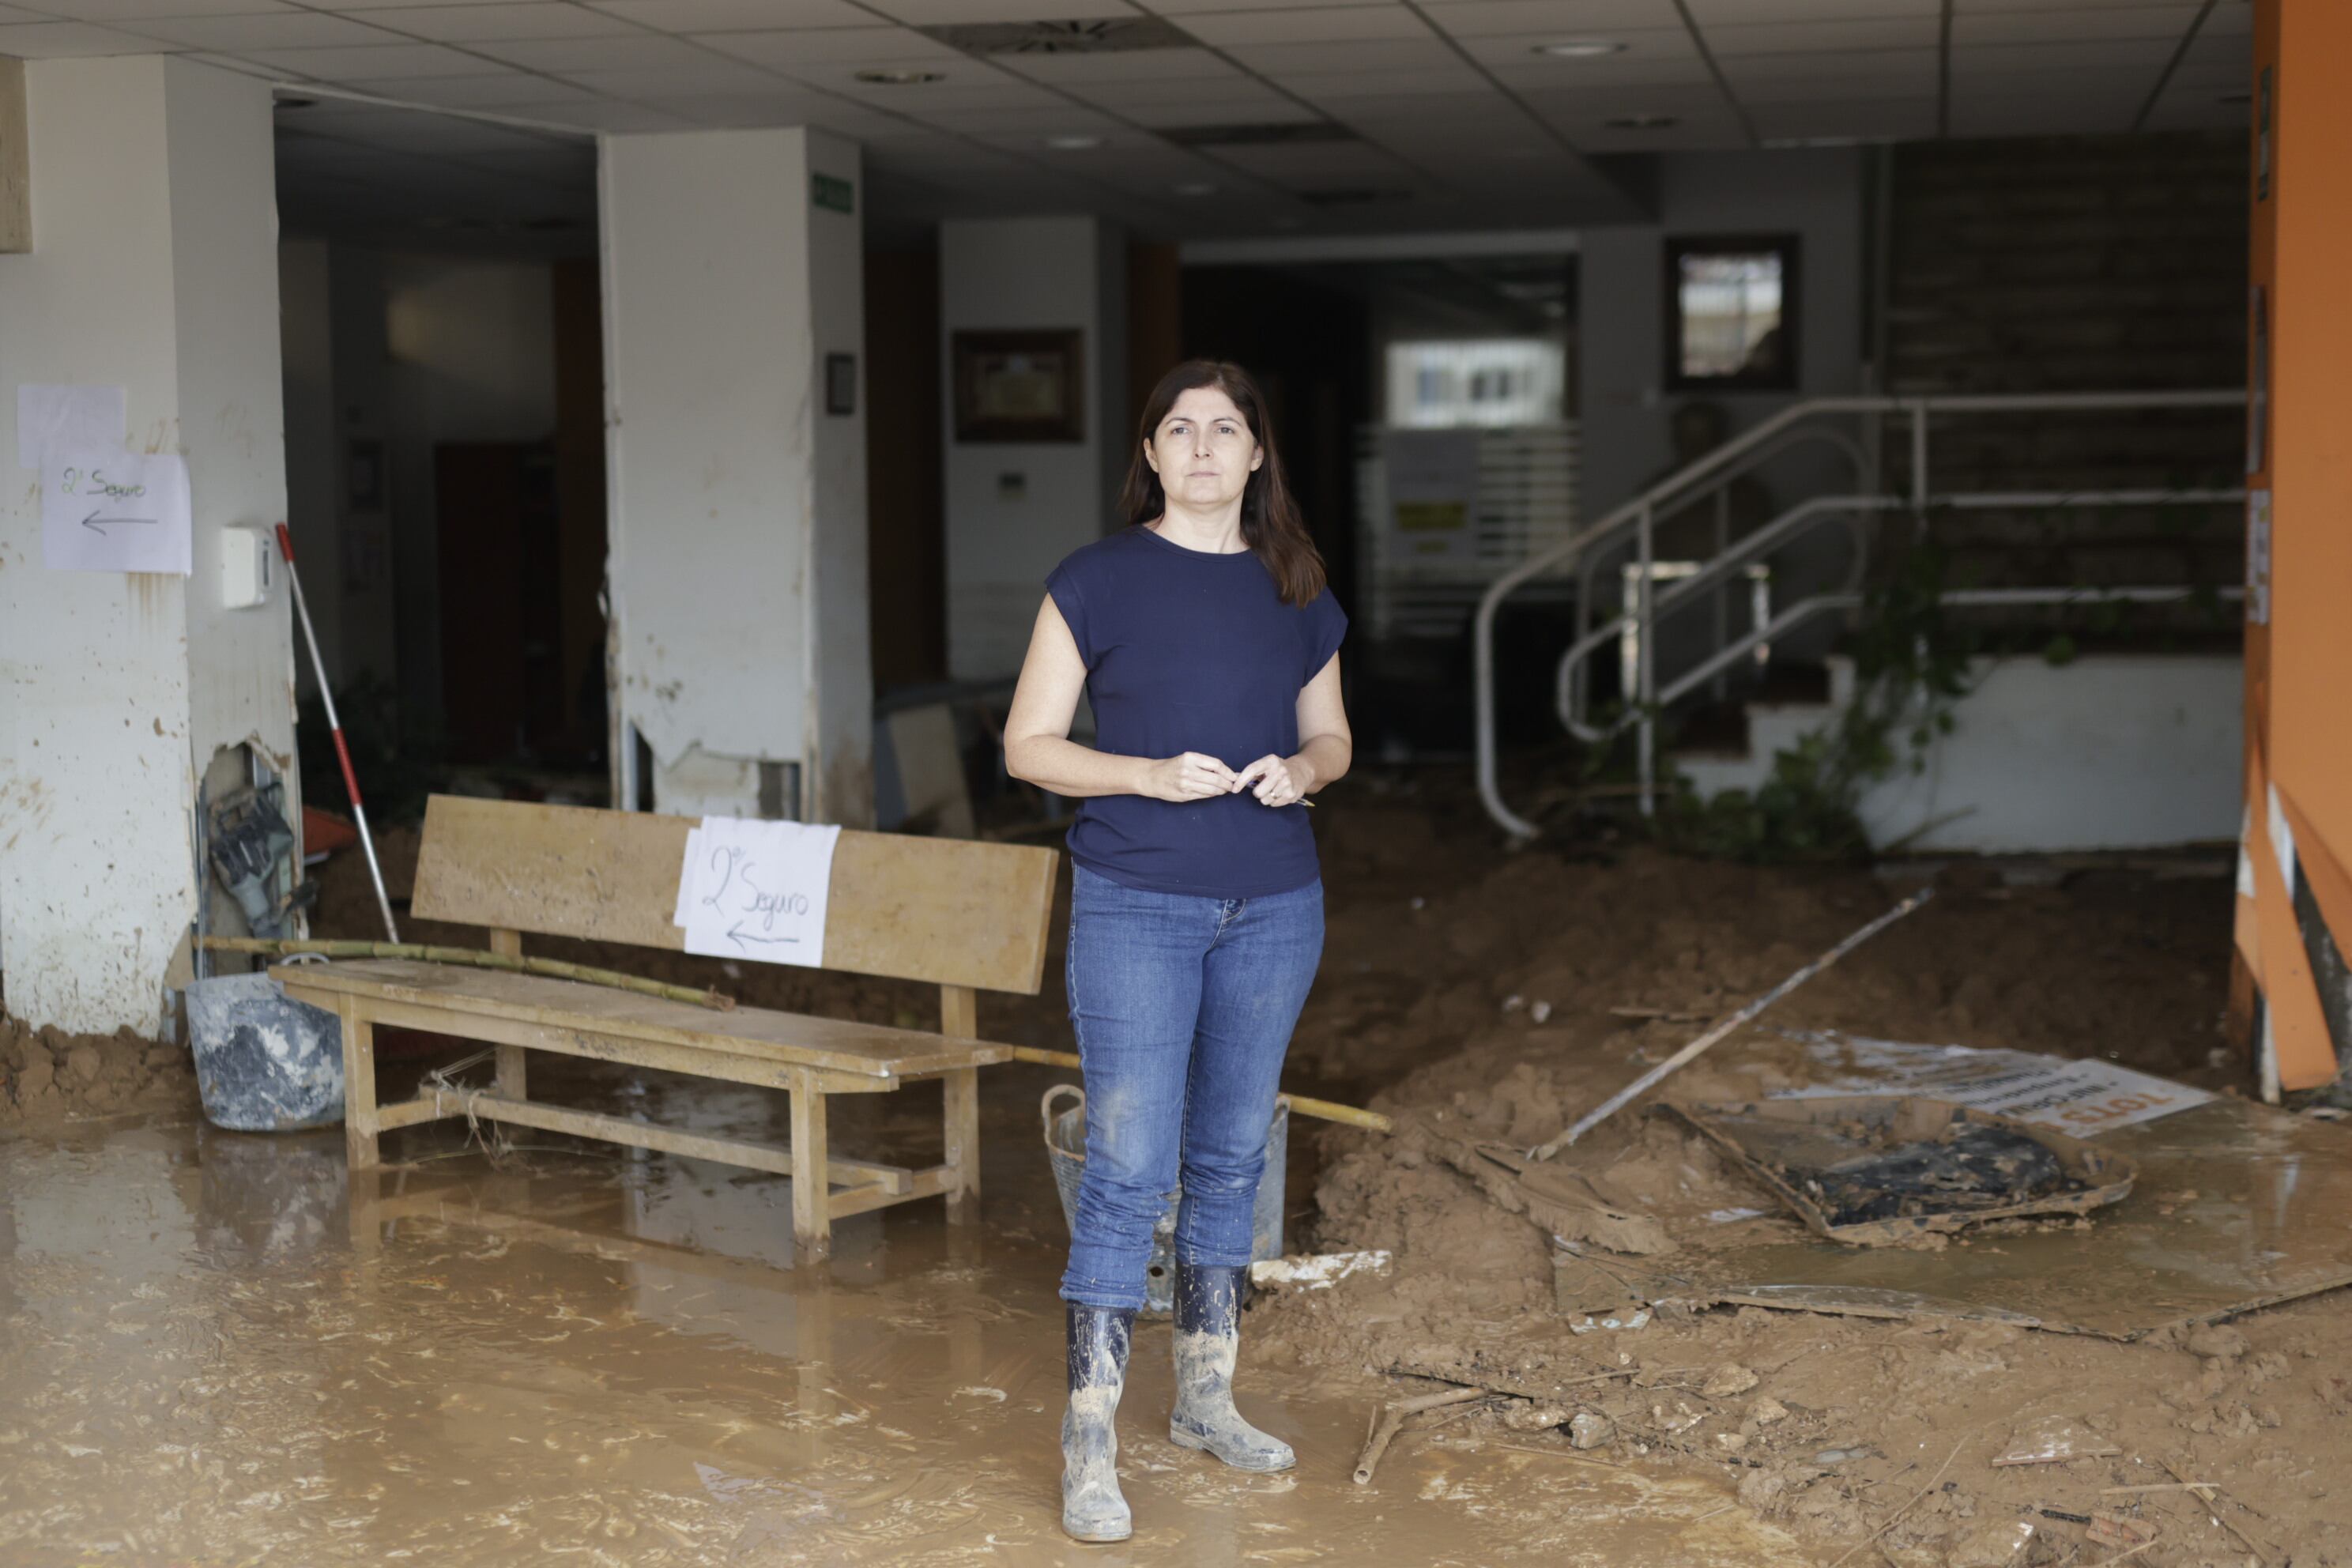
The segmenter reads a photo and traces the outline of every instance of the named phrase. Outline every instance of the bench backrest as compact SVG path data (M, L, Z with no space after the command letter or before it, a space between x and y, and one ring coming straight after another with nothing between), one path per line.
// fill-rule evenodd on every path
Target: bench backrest
M682 951L684 932L672 923L687 837L698 818L436 795L430 798L410 910L418 919ZM824 968L936 984L1034 994L1040 990L1058 859L1055 849L843 830L832 861Z

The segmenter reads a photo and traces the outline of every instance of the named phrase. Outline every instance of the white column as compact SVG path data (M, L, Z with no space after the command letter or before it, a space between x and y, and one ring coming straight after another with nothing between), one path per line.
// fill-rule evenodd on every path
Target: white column
M1043 579L1066 554L1113 528L1112 507L1128 466L1132 415L1127 407L1126 236L1117 226L1091 216L948 222L941 226L941 319L944 336L945 506L950 668L957 679L986 679L1017 671L1044 590ZM964 442L956 439L954 337L959 331L1077 329L1085 337L1082 439L1047 444Z
M202 881L193 834L198 780L244 772L240 748L290 776L293 767L292 658L283 573L262 607L224 609L218 583L225 530L275 527L285 503L270 90L262 83L173 58L37 61L26 65L35 248L0 260L0 965L10 1012L29 1022L92 1032L158 1029L166 986L184 980ZM113 384L126 388L130 447L186 456L194 502L194 575L48 572L41 560L39 486L16 466L15 388L24 382Z
M860 168L856 146L817 132L795 129L604 137L601 163L610 550L610 668L616 796L630 804L648 783L656 809L683 814L782 815L862 826L872 822L871 688L867 613ZM828 358L852 355L852 411L828 411ZM650 782L636 776L640 740L654 759Z

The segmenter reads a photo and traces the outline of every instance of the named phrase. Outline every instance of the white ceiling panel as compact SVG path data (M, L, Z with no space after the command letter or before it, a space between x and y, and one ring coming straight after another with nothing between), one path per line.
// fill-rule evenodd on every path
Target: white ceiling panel
M1939 17L1943 0L1685 0L1693 16L1703 28L1717 25L1888 18L1900 16ZM2053 0L2021 0L2024 5L2048 6ZM2146 0L2126 0L2137 5Z
M793 94L804 100L808 93L773 74L735 60L709 56L701 61L687 64L654 66L624 69L568 72L563 76L595 93L614 98L650 101L677 97L704 97L726 94Z
M1413 12L1397 5L1349 8L1341 12L1283 7L1209 15L1187 18L1184 29L1204 42L1220 47L1390 39L1429 39L1432 31Z
M42 22L0 26L0 55L27 59L99 57L157 52L156 41L125 32L79 22Z
M1180 106L1189 103L1265 106L1271 109L1294 100L1287 95L1252 78L1237 77L1208 82L1187 80L1150 80L1103 84L1072 83L1066 89L1070 95L1122 112L1129 106Z
M2132 38L2160 38L2177 44L2203 9L2200 5L2153 4L2129 7L2081 9L2066 8L1955 16L1951 37L1955 47Z
M1457 38L1458 46L1472 58L1488 65L1549 72L1566 79L1618 75L1652 67L1662 61L1701 62L1699 49L1686 28L1611 31L1605 40L1625 46L1620 53L1591 58L1567 58L1544 53L1542 46L1563 38L1559 31L1480 35Z
M1286 84L1300 98L1326 108L1396 98L1423 98L1475 92L1483 83L1475 74L1465 69L1454 71L1384 71L1294 79Z
M1145 8L1168 16L1182 16L1251 11L1263 8L1268 0L1145 0ZM1309 7L1328 10L1397 4L1397 0L1281 0L1286 8Z
M1228 100L1224 98L1162 103L1143 103L1118 106L1123 117L1140 126L1171 130L1221 125L1309 123L1326 118L1317 108L1276 96L1261 99Z
M848 71L886 67L960 68L972 64L959 52L909 29L891 26L833 30L726 32L696 35L697 44L755 63L782 69L810 69L837 67Z
M1036 80L1059 85L1165 79L1208 81L1245 79L1239 68L1206 49L1172 48L1106 52L1101 54L1017 54L992 57L1005 68Z
M1139 9L1122 0L866 0L873 9L911 26L1040 20L1066 20L1135 16Z
M878 21L874 14L845 0L589 0L593 9L644 26L671 33L803 28L871 27Z
M1445 43L1433 37L1423 39L1371 40L1325 45L1294 44L1260 45L1234 48L1228 52L1244 67L1275 78L1353 74L1378 71L1463 68L1460 57Z
M1934 98L1922 99L1846 100L1821 104L1780 103L1750 106L1759 136L1766 141L1836 139L1892 140L1930 137L1936 133L1937 110Z
M1874 81L1916 82L1923 77L1932 82L1940 69L1940 52L1934 48L1871 51L1862 55L1830 53L1791 53L1738 56L1719 62L1735 90L1744 95L1752 86L1773 81L1843 79L1864 84Z
M372 90L387 99L453 109L498 110L510 105L585 100L593 95L585 89L555 79L520 72L450 78L395 79L374 82Z
M30 8L42 14L44 19L63 19L121 25L133 29L141 22L170 16L286 12L297 9L278 0L41 0Z
M256 14L161 18L139 24L143 32L184 47L241 54L251 49L353 45L364 46L404 42L400 37L352 18L307 12L286 10Z
M635 33L626 22L582 6L545 0L512 4L448 5L369 11L363 18L366 22L439 42L541 40Z
M689 66L713 58L709 53L676 37L632 32L624 36L503 41L473 46L478 52L527 68L567 75L587 70L614 70Z
M54 17L0 5L0 25L9 25L51 21Z
M1112 117L1080 106L1066 104L1055 107L1014 110L991 109L950 109L919 113L921 122L944 130L1020 144L1025 151L1040 151L1046 137L1064 135L1092 135L1108 140L1125 134L1136 136Z
M1802 23L1748 24L1706 26L1703 32L1709 48L1719 59L1747 55L1795 52L1818 53L1937 47L1941 24L1930 16L1897 16Z
M322 80L348 83L372 82L399 78L498 74L508 68L498 62L437 46L419 44L240 51L244 58Z
M1612 37L1616 29L1665 29L1684 26L1673 0L1429 0L1428 16L1439 29L1459 36L1547 32L1564 37L1591 36L1597 31Z
M693 122L680 115L648 107L607 100L592 100L587 101L554 103L534 109L532 117L589 132L603 132L625 134L692 128Z
M2037 76L2061 73L2095 81L2127 79L2137 83L2143 93L2153 85L2176 51L2177 41L2154 39L2120 39L2108 41L1957 47L1950 52L1955 83L1980 75L2016 75Z

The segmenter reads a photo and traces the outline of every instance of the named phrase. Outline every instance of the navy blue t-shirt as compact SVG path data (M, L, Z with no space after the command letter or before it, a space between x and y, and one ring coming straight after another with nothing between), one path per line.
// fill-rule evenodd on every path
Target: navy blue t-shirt
M1216 553L1189 550L1136 525L1076 551L1057 566L1045 582L1085 662L1098 751L1159 760L1191 751L1214 756L1236 771L1268 753L1288 758L1299 748L1296 702L1302 689L1329 661L1344 637L1348 619L1327 589L1303 608L1283 603L1273 577L1253 552ZM1268 807L1246 787L1238 794L1178 804L1129 794L1082 800L1067 845L1076 863L1130 888L1223 899L1262 897L1306 887L1319 875L1315 846L1305 806Z

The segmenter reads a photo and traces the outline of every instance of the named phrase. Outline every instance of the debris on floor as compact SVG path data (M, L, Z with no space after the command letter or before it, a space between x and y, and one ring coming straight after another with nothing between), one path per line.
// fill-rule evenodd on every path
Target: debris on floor
M112 1036L78 1036L51 1026L36 1029L0 1013L0 1125L44 1122L79 1115L107 1114L137 1108L194 1101L194 1083L187 1050L176 1045L144 1040L127 1029Z

